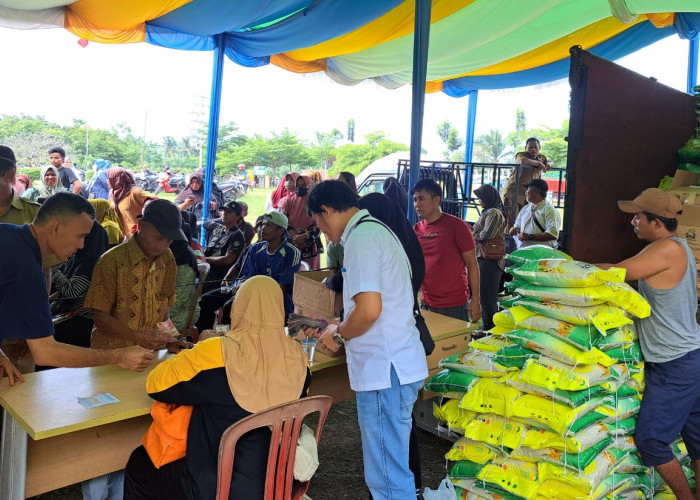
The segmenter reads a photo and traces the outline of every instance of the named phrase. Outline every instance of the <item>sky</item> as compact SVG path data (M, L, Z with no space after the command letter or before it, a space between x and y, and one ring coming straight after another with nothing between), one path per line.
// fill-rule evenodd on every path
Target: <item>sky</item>
M77 43L78 38L63 29L53 29L24 31L0 28L0 53L5 69L0 80L0 114L40 116L63 125L71 124L73 118L86 120L91 127L108 129L121 122L130 126L134 134L159 143L163 136L183 137L193 134L199 120L207 120L213 58L213 53L181 51L141 44L108 45L91 42L84 48ZM329 132L335 127L345 134L348 120L354 118L356 142L372 131L384 131L392 141L410 144L411 88L406 86L396 90L387 90L371 82L364 82L352 87L337 84L321 73L304 75L294 74L272 65L259 68L243 68L225 58L220 124L235 122L241 133L269 135L287 128L310 142L314 140L316 131ZM524 109L528 128L543 126L558 127L568 118L569 88L566 79L546 85L519 89L479 92L476 131L477 136L495 128L505 133L514 130L516 108ZM669 86L685 92L688 42L672 36L616 62L645 76L652 76ZM463 136L466 130L467 98L456 99L436 92L426 96L423 145L429 156L439 158L445 148L436 132L438 124L445 120L452 122Z

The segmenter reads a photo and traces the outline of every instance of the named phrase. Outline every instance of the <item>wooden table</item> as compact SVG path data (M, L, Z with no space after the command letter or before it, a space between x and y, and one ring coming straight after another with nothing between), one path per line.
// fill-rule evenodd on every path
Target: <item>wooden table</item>
M4 407L2 430L0 441L0 500L20 500L124 468L129 455L139 444L151 421L150 410L153 401L144 390L148 372L135 373L113 366L91 368L62 368L24 375L26 382L10 387L5 379L0 382L0 403ZM79 404L77 398L105 393L113 394L120 402L95 408L88 409ZM158 362L166 357L164 352L158 358Z
M428 311L421 311L436 345L434 352L427 359L430 376L439 371L438 364L441 359L466 349L470 338L469 333L477 327L466 322ZM350 387L346 364L345 356L329 357L317 351L314 356L314 363L311 369L313 378L310 390L310 395L332 395L334 403L354 398L354 392Z
M124 468L131 452L138 446L151 421L150 410L153 401L144 390L148 372L134 373L112 366L91 368L62 368L25 375L26 382L10 387L5 380L0 381L0 403L4 409L0 449L0 500L20 500ZM311 394L328 394L337 402L353 398L355 393L350 389L345 357L328 357L317 351L315 356ZM468 323L430 312L423 312L436 344L436 352L427 359L432 372L440 359L461 349L468 340L470 327ZM108 392L119 399L118 403L87 409L78 403L77 398L95 395ZM162 361L166 356L163 352L157 361Z

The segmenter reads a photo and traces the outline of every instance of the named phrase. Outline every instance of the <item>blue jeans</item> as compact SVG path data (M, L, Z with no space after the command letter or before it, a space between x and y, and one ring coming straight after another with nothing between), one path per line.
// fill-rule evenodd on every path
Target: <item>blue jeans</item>
M374 391L361 391L356 393L358 420L361 432L365 480L374 500L403 500L416 498L414 479L413 474L409 468L409 444L412 422L412 410L419 390L423 384L422 380L411 384L401 385L392 365L391 370L391 388Z

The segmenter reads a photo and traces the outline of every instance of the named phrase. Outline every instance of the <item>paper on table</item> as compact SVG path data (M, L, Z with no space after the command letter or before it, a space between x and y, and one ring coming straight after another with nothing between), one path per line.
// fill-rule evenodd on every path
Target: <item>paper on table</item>
M105 405L119 402L120 400L108 393L103 393L94 396L86 397L79 397L78 400L79 403L86 408L93 408Z

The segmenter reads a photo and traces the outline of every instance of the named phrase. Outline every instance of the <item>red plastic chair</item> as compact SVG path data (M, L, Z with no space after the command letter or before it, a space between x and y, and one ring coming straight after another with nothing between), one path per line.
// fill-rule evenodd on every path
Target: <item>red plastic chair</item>
M313 396L285 403L251 415L230 426L222 435L219 453L217 500L228 500L232 476L236 443L241 436L254 429L268 426L272 429L267 468L264 500L294 500L302 498L309 487L309 482L303 482L292 498L293 469L299 435L304 417L312 413L319 412L318 424L315 435L317 444L319 442L324 424L332 403L331 396Z

